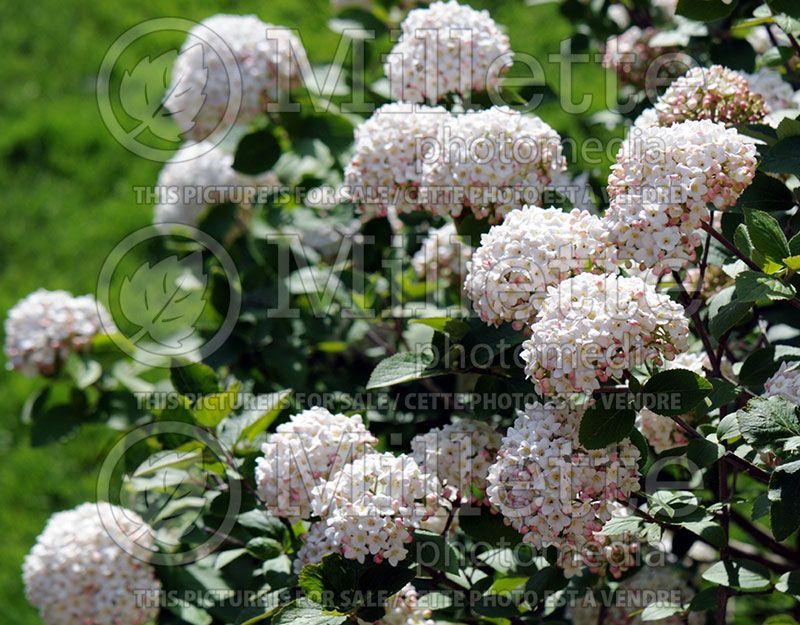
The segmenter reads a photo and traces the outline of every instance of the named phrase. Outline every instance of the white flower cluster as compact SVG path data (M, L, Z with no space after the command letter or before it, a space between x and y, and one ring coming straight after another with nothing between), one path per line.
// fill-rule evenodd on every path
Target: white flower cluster
M237 123L247 124L265 111L268 103L277 101L280 93L286 92L299 79L301 63L307 63L306 55L301 43L289 29L265 23L254 15L229 15L221 14L210 17L191 29L174 66L171 84L164 103L173 116L184 135L200 141L220 132L225 132Z
M377 109L371 117L356 128L353 155L345 170L344 184L342 188L343 196L353 202L366 219L376 216L385 216L391 208L399 213L410 212L423 208L419 197L426 151L434 146L442 120L450 116L445 108L398 102L384 105Z
M376 564L386 560L394 567L408 555L406 546L412 539L412 532L438 516L443 517L445 503L441 496L441 486L434 476L424 472L411 456L386 453L370 453L343 467L326 482L315 487L311 499L312 513L322 519L323 530L317 530L312 547L308 547L302 556L306 558L314 551L339 552L346 558L364 562L368 555ZM324 544L328 549L319 547Z
M613 603L604 610L602 621L603 625L643 625L653 621L643 621L641 614L642 610L652 603L652 597L666 596L671 597L675 596L679 604L688 604L695 594L679 571L673 567L665 566L644 566L632 576L621 582L616 592L625 594L626 601ZM578 599L575 605L569 608L569 615L574 625L597 625L600 621L600 605L597 600L587 596L584 600ZM682 625L688 622L679 613L657 620L658 625ZM705 621L705 615L700 612L689 612L688 625L702 625ZM673 603L658 598L657 603Z
M697 228L710 219L709 203L721 212L734 205L743 191L752 182L756 168L756 147L751 139L720 124L705 120L685 122L669 127L634 128L619 150L609 178L608 191L611 202L604 218L609 242L621 262L662 273L682 267L695 258L695 250L701 241Z
M688 321L681 306L639 278L584 273L549 288L536 322L532 326L532 337L523 343L522 359L526 362L525 373L534 380L537 391L545 396L592 392L600 387L600 382L622 378L623 372L647 362L657 365L688 349Z
M419 597L416 589L412 584L407 584L397 593L388 599L385 606L386 614L372 625L435 625L431 617L431 610L418 606ZM360 625L367 625L366 621L359 620Z
M37 374L50 375L55 374L63 362L71 353L85 350L95 335L115 331L115 325L105 308L90 295L76 297L65 291L50 291L39 289L18 302L9 312L4 324L5 338L4 349L8 366L30 377Z
M779 396L793 403L800 405L800 366L795 362L783 362L777 372L770 377L765 384L765 392L767 396Z
M548 288L583 271L591 271L601 268L609 271L613 270L613 264L603 261L607 256L603 223L598 217L577 209L567 212L552 207L547 209L531 206L511 211L500 225L495 225L481 237L481 246L474 252L463 288L481 319L486 323L498 326L503 322L510 322L518 329L533 323Z
M447 280L455 279L459 281L466 272L468 263L473 253L473 248L466 243L460 240L454 222L449 222L440 228L430 230L423 242L421 247L414 255L411 261L416 274L421 278L426 278L435 281L441 278Z
M578 432L583 410L567 404L535 403L525 406L505 436L496 462L490 467L487 493L492 504L500 510L507 522L523 535L523 541L539 549L554 546L559 549L559 560L567 575L579 574L588 554L592 559L593 568L602 569L596 551L597 545L606 543L604 537L594 535L638 487L638 449L626 438L615 448L587 451L578 443ZM625 568L628 558L619 559L609 544L606 558L617 568Z
M400 37L388 56L384 69L389 81L393 99L415 102L437 102L449 94L463 94L486 91L497 86L503 73L509 69L513 61L509 40L485 10L479 11L452 0L448 2L433 2L429 7L412 10L402 23Z
M152 567L144 561L152 545L152 532L136 513L105 503L84 503L73 510L56 513L52 516L24 561L23 576L27 598L39 611L45 625L141 625L155 619L159 610L157 605L143 604L137 600L137 593L159 593L161 588Z
M471 419L462 419L416 436L411 440L411 447L414 458L422 470L436 477L446 489L455 489L454 496L462 502L489 505L486 496L486 480L490 464L493 462L502 442L500 434L489 424Z
M243 174L233 169L234 156L220 145L215 146L207 141L185 145L166 163L160 172L156 188L159 201L154 210L153 223L167 234L177 223L196 227L207 208L213 205L230 202L245 205L256 200L260 190L278 185L278 176L271 170L255 176Z
M764 67L751 74L739 72L747 81L752 92L759 95L764 99L767 109L770 113L793 107L795 92L791 85L783 79L780 73L770 68Z
M538 204L545 190L566 170L566 160L562 153L561 136L538 117L523 114L506 106L501 106L479 111L469 111L444 121L439 129L438 142L440 150L427 158L424 176L425 200L429 209L444 216L460 217L465 209L471 210L477 219L487 219L492 223L497 223L509 212L526 204Z
M695 67L674 81L654 105L661 126L669 126L676 123L693 120L708 120L724 124L729 127L739 124L759 122L769 112L762 96L751 90L747 79L737 72L719 65L714 65L709 68Z
M262 455L256 461L255 475L259 496L272 514L296 520L311 517L311 494L314 488L351 462L369 452L378 441L365 427L360 415L348 416L341 414L333 414L321 407L315 407L292 416L289 421L278 426L261 448Z
M645 407L640 410L637 415L636 426L658 454L667 450L688 444L688 440L683 432L671 418L660 415ZM703 375L703 368L708 366L708 360L706 354L686 352L678 355L671 361L665 363L665 369L687 369L699 375Z

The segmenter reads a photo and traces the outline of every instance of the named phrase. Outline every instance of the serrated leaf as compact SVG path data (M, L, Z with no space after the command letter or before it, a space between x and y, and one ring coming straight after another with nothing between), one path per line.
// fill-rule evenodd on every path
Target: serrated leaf
M719 309L716 315L711 318L709 322L709 329L714 337L718 339L724 334L749 316L752 307L752 303L733 300Z
M797 293L792 285L783 283L779 278L754 271L743 271L736 276L735 293L737 300L744 302L759 302L764 300L775 301L790 299Z
M122 283L119 296L121 312L130 322L139 327L136 333L130 340L134 344L146 338L168 349L177 350L181 348L184 341L195 333L195 324L204 310L206 303L204 295L207 277L202 268L202 252L195 252L182 258L170 256L153 265L143 263L131 277L125 277ZM192 289L183 288L191 283ZM191 271L199 267L199 273ZM196 288L199 280L200 288Z
M640 617L643 622L654 621L671 617L678 614L681 614L685 611L682 605L678 604L662 603L657 602L647 605L641 613Z
M772 345L751 352L743 362L738 375L739 381L743 384L749 386L760 386L779 369L781 362L795 361L800 360L800 348L784 345Z
M768 259L779 263L785 258L791 255L787 240L777 220L766 212L757 210L745 210L745 217L749 235L755 249ZM800 137L796 137L798 143L796 154L800 155Z
M784 440L794 436L800 435L800 419L797 414L797 407L792 403L780 397L775 396L767 398L757 397L750 400L747 405L735 413L740 432L749 444L759 449L782 444Z
M792 193L781 180L759 171L754 178L752 183L745 190L739 198L735 208L741 210L748 208L766 211L782 211L789 210L795 205ZM745 251L739 244L734 241L741 251Z

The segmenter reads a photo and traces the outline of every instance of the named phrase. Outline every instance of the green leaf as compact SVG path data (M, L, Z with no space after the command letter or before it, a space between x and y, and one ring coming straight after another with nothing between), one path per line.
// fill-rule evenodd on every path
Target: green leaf
M381 361L372 372L366 388L370 389L389 386L444 374L450 372L442 368L430 366L432 358L424 353L402 352L393 355Z
M792 136L780 140L771 147L762 160L759 167L764 171L776 174L800 174L800 136Z
M725 451L724 447L712 441L705 439L693 439L689 441L687 448L687 457L700 468L704 468L709 466L716 462L724 455Z
M245 416L247 424L242 429L237 439L237 442L244 440L253 441L262 433L268 429L278 416L288 405L288 401L293 393L293 389L287 389L270 394L259 396L259 402L263 399L266 404L269 408L265 412L253 411Z
M347 620L347 615L332 614L323 610L319 607L307 601L297 600L288 604L275 614L272 618L271 625L339 625Z
M766 212L755 210L745 210L745 217L750 237L755 249L766 258L779 263L785 258L791 255L787 240L777 220ZM800 155L800 142L797 146L798 155ZM800 137L796 137L799 143Z
M689 370L676 368L663 371L650 378L643 387L642 397L644 401L644 405L657 414L664 416L678 416L688 413L713 391L713 386L710 382L701 376Z
M636 414L631 407L604 407L599 400L586 410L581 420L579 431L579 442L587 449L602 449L612 444L622 441L630 432L634 425Z
M213 394L219 391L219 386L216 374L213 369L206 365L201 363L192 363L182 364L177 361L173 360L170 373L170 379L175 390L182 395L197 396L208 394Z
M439 571L455 574L459 573L461 559L458 553L444 536L423 530L417 530L414 534L414 544L412 553L416 554L416 560L421 564Z
M735 208L742 211L745 207L765 211L783 211L790 210L795 204L792 193L781 180L758 170L751 185L747 187L738 200ZM745 250L736 243L741 251Z
M736 417L740 432L749 444L759 449L774 446L791 437L800 435L800 422L795 405L781 397L776 396L767 398L760 397L752 398L745 407L736 412Z
M222 420L230 414L234 407L238 397L238 388L236 390L207 394L200 397L193 408L194 417L198 424L204 427L212 428L217 426Z
M740 223L735 229L733 241L735 246L749 258L752 256L753 246L746 226L744 223Z
M740 437L741 435L735 413L728 415L721 419L717 429L717 436L719 441L729 441Z
M717 314L710 319L709 325L709 329L714 337L718 339L729 330L737 325L749 315L753 303L734 300L720 307Z
M269 560L275 558L280 555L283 551L281 543L273 539L266 537L260 536L252 539L247 543L246 548L248 552L256 558L262 560Z
M84 389L90 386L102 376L102 368L99 362L90 358L83 354L73 353L68 358L65 363L64 368L67 373L73 380L78 388Z
M692 612L704 612L717 609L719 602L719 592L717 587L711 587L700 591L693 597L689 605L689 610Z
M775 585L775 589L782 593L789 594L797 598L800 598L800 570L795 570L782 574Z
M345 612L353 609L352 599L347 597L346 593L352 592L357 586L357 576L354 563L347 560L339 554L327 554L318 564L307 564L299 574L298 583L308 599L323 606L327 609L340 609Z
M597 534L606 536L629 535L638 536L644 523L643 519L635 515L625 516L613 517L606 521L601 530Z
M781 541L785 540L800 527L800 460L782 464L775 469L770 478L768 497L771 503L770 508L770 518L772 531L776 539Z
M735 293L737 300L744 302L759 302L764 300L775 301L790 299L795 296L796 292L793 286L789 284L785 284L778 278L754 271L743 271L736 276Z
M71 404L59 404L50 407L34 415L30 434L32 446L36 447L65 439L69 435L81 425L81 416Z
M648 605L647 605L641 613L640 617L643 622L654 621L664 619L679 614L681 614L685 611L682 605L678 604L662 603L653 603Z
M568 581L565 577L562 570L556 566L548 566L536 572L529 580L526 585L526 590L538 597L543 598L545 593L559 590L565 587Z
M194 252L180 258L176 255L169 256L154 264L145 262L130 276L125 276L120 288L119 299L121 312L133 324L137 326L136 335L130 339L134 343L147 338L163 348L177 350L183 347L183 342L195 333L195 326L206 305L205 293L208 277L203 268L202 252Z
M740 590L761 590L770 587L770 574L767 568L756 562L744 559L734 559L726 561L721 561L714 564L702 574L702 578L709 582L723 586Z
M281 147L279 141L270 129L262 129L243 137L238 144L235 154L233 165L233 169L244 174L255 175L272 169L281 154Z
M800 5L794 0L767 0L767 4L774 13L783 13L795 17L800 18Z
M461 216L454 219L456 230L459 236L464 242L473 247L480 246L481 236L489 231L490 225L487 219L477 219L471 211L464 211Z
M800 348L784 345L771 345L752 352L747 357L742 364L738 376L740 382L747 386L760 386L779 369L781 362L800 360Z
M469 333L470 329L470 325L464 320L445 317L414 319L409 323L426 325L439 332L446 334L457 341L461 339Z
M715 21L727 17L735 9L736 2L726 3L722 0L679 0L676 10L676 14L698 21L702 21L706 22Z
M761 492L754 498L752 507L751 518L754 521L765 517L770 513L770 503L766 492Z

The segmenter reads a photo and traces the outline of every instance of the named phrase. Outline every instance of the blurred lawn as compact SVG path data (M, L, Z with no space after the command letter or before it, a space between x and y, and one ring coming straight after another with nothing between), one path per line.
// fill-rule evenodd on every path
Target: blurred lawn
M97 274L106 253L129 232L150 222L151 208L134 204L133 186L154 185L160 165L131 155L108 134L100 119L94 93L95 74L106 51L117 36L144 19L166 16L180 16L198 20L218 12L255 13L267 21L299 28L312 62L326 62L336 45L337 36L325 27L330 14L328 0L215 1L143 0L128 3L75 0L44 0L24 3L0 0L0 38L6 51L0 67L0 184L3 188L0 236L0 311L4 314L17 300L38 287L67 289L76 294L93 293ZM23 596L20 574L21 561L51 512L94 498L94 475L109 435L97 429L85 429L65 444L31 449L18 415L28 394L43 383L2 371L0 381L3 410L0 414L0 596L4 622L31 625L40 621ZM529 7L520 0L474 3L491 9L493 17L508 28L514 48L534 55L544 65L550 86L557 90L558 65L549 62L549 55L558 54L560 40L568 36L570 25L558 15L557 4ZM586 136L575 118L564 113L553 98L537 112L564 134L579 138ZM574 81L583 93L603 93L603 74L596 65L576 69ZM596 101L593 111L603 107Z

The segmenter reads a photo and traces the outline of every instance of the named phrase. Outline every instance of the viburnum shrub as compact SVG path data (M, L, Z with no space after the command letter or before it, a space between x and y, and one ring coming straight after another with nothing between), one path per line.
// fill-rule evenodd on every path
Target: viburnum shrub
M137 301L133 310L58 291L36 290L9 311L5 328L7 366L46 381L24 408L34 445L56 442L84 423L105 424L120 436L98 471L98 501L54 514L24 561L26 594L47 625L382 624L697 623L797 624L800 589L800 210L800 42L800 4L783 0L564 0L559 4L576 31L561 50L603 63L620 93L602 114L588 115L551 84L574 123L566 129L534 106L538 89L520 85L518 69L532 66L489 13L452 1L417 7L411 2L334 2L332 27L354 38L366 53L331 86L319 84L296 34L251 16L215 15L193 28L180 53L164 105L188 141L162 169L154 190L154 222L164 250L190 253L196 265L144 265L158 280L125 277L118 291ZM184 352L145 360L141 335L127 329L141 309L161 324L152 341ZM611 146L606 158L592 164L572 136L577 127ZM227 266L212 247L186 238L188 231L213 239L235 267L237 281L225 288ZM234 81L212 50L222 40L238 67ZM201 348L222 326L227 333L215 350ZM231 113L231 93L242 95Z

